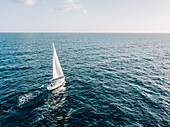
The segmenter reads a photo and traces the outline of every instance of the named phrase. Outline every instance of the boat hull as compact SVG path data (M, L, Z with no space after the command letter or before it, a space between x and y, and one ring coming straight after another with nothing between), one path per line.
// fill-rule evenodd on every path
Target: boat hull
M65 78L58 80L53 84L55 85L50 86L52 85L47 85L47 89L49 90L53 90L58 88L62 86L65 82Z

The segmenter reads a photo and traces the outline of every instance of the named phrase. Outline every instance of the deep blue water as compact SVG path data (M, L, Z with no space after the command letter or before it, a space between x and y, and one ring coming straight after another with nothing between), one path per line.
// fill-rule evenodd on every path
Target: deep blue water
M151 127L166 127L170 126L170 34L80 34L46 33L1 33L0 36L0 126L10 127L23 126L38 126L61 126L82 127L86 126L91 127L97 126L101 127L110 126L116 126ZM62 87L53 91L48 91L45 86L47 85L52 77L52 43L55 44L59 59L64 73L66 77L66 84Z

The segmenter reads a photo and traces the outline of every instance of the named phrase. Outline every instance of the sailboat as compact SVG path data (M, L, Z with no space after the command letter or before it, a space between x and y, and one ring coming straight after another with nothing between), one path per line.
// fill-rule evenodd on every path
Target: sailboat
M61 87L65 82L65 77L62 70L58 57L55 49L54 43L52 44L53 46L53 78L49 81L51 82L50 85L47 85L47 89L50 90L51 90Z

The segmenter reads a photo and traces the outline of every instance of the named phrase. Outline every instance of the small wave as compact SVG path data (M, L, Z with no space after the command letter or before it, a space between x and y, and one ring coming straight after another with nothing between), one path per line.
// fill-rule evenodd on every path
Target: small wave
M20 70L27 70L32 68L30 67L11 67L7 70L13 71Z
M10 107L8 110L4 110L4 113L10 113L13 108L14 107Z
M36 91L29 93L19 96L19 99L18 106L20 106L20 107L24 104L35 98L39 95L40 95L40 91Z
M44 85L42 85L38 88L40 88L44 87Z

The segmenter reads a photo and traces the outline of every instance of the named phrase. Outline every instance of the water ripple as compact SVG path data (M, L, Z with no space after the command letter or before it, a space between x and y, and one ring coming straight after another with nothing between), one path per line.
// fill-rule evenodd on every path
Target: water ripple
M67 126L71 127L80 126L131 126L136 126L145 127L152 126L156 127L163 126L168 127L170 122L169 120L170 116L170 89L169 56L170 38L169 34L73 34L69 33L67 34L53 33L49 34L37 33L22 34L12 33L1 34L0 35L0 87L1 91L0 102L0 126ZM66 85L53 91L47 91L45 87L49 82L52 77L52 43L54 41L57 51L66 79Z

